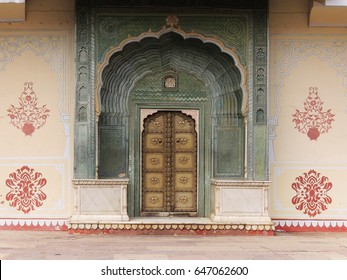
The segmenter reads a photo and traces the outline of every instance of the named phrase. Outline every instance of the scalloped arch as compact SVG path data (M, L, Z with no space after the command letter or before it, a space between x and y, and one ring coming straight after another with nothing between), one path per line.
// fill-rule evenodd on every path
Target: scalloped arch
M103 61L98 67L98 72L96 94L96 111L98 115L102 113L114 114L125 116L129 115L128 102L129 96L135 84L145 76L169 68L186 71L198 78L203 82L212 99L212 115L234 116L247 115L248 91L246 85L246 70L240 62L239 56L234 49L228 48L219 40L205 37L197 33L186 33L176 28L168 28L157 32L146 32L137 37L132 37L125 40L116 47L107 52Z

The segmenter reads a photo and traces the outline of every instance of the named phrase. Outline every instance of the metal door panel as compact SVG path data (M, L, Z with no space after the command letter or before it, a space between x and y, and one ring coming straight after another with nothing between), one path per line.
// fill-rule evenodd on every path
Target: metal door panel
M146 172L144 175L144 185L148 187L146 188L153 189L163 189L165 185L165 181L164 177L165 177L163 173L155 172Z
M144 207L143 211L157 211L164 212L166 211L165 204L165 199L164 201L165 193L163 192L146 192L144 196Z
M142 136L142 214L146 215L157 214L161 215L178 213L182 214L186 213L191 215L197 212L197 136L194 119L184 113L175 111L160 111L144 119L144 128Z
M196 211L196 198L193 192L176 192L175 195L175 207L174 211L177 212L189 212Z
M195 188L196 184L196 180L193 173L191 172L176 172L175 177L175 186L176 190L184 190L189 189L187 190L192 190Z
M189 151L193 150L195 146L195 142L194 135L191 133L175 133L175 149L178 150L189 150Z

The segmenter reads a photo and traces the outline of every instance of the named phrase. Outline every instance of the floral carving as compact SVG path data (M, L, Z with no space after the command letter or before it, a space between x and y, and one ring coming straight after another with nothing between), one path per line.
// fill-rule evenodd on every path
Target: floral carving
M169 17L168 15L166 19L166 23L165 27L168 28L170 28L175 27L173 28L178 28L179 24L179 18L175 15L169 15Z
M151 158L150 160L153 165L158 165L160 162L161 161L157 158Z
M188 143L188 139L186 138L176 138L176 144L181 145L186 145Z
M157 196L153 196L150 198L150 202L153 204L155 204L159 202L160 200Z
M182 119L178 121L178 125L181 127L185 127L188 122L187 120Z
M331 109L324 112L323 109L323 103L318 95L318 89L315 87L311 87L309 90L309 95L304 103L304 107L305 111L302 112L296 109L296 113L292 115L293 117L293 122L295 123L295 127L298 131L306 134L312 140L317 140L320 135L324 133L327 133L330 128L332 128L331 124L334 120L335 115L331 113Z
M159 122L156 118L155 120L151 120L150 123L152 125L157 128L159 128L161 125L160 120Z
M184 156L178 158L179 163L183 164L183 165L187 164L187 163L189 160L189 158Z
M190 199L186 196L182 196L177 200L183 204L186 204L189 200Z
M6 199L12 207L16 207L18 211L21 211L26 214L38 207L42 206L43 202L46 198L46 194L41 189L46 185L47 181L46 179L42 177L42 174L32 169L27 166L23 166L22 168L18 169L14 172L9 175L9 179L6 180L6 185L10 188L10 192L6 194Z
M162 145L163 143L162 139L160 138L155 137L151 139L152 144L155 145Z
M292 198L292 202L297 210L303 211L304 214L307 214L311 217L313 217L327 209L327 205L332 203L332 198L326 193L332 188L332 184L326 176L322 176L314 170L310 170L308 173L304 173L303 176L296 177L296 181L292 185L292 190L296 191L296 195Z
M159 184L160 181L159 178L158 178L154 176L154 178L153 176L150 180L153 185Z
M11 121L10 121L16 128L21 129L26 136L30 135L31 136L35 131L43 126L46 122L46 120L49 115L50 110L46 108L46 104L41 107L38 107L38 99L33 89L33 82L26 82L24 85L24 90L21 95L19 99L19 103L20 107L15 107L13 104L7 111L9 112L8 116L10 117Z
M187 184L189 180L189 177L183 176L179 178L179 182L182 184Z

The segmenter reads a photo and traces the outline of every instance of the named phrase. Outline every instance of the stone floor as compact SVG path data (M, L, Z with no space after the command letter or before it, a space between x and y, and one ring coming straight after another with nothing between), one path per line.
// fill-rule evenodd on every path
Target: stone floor
M11 231L1 230L0 235L0 259L21 260L56 260L60 259L95 260L157 260L225 260L229 259L244 260L328 260L347 260L347 233L277 233L273 236L152 236L143 235L139 236L105 235L92 235L70 234L66 232L34 231Z

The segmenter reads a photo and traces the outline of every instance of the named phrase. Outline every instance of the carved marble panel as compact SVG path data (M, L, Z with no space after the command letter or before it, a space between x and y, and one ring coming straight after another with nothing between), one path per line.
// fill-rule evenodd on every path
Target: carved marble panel
M75 192L75 211L70 219L70 223L74 223L113 222L125 221L129 220L127 212L127 192L128 180L121 179L123 180L73 180L73 184Z
M241 223L250 224L248 223L261 224L272 224L268 211L268 189L271 182L265 181L239 181L217 180L212 180L211 184L214 195L212 220L220 222Z

